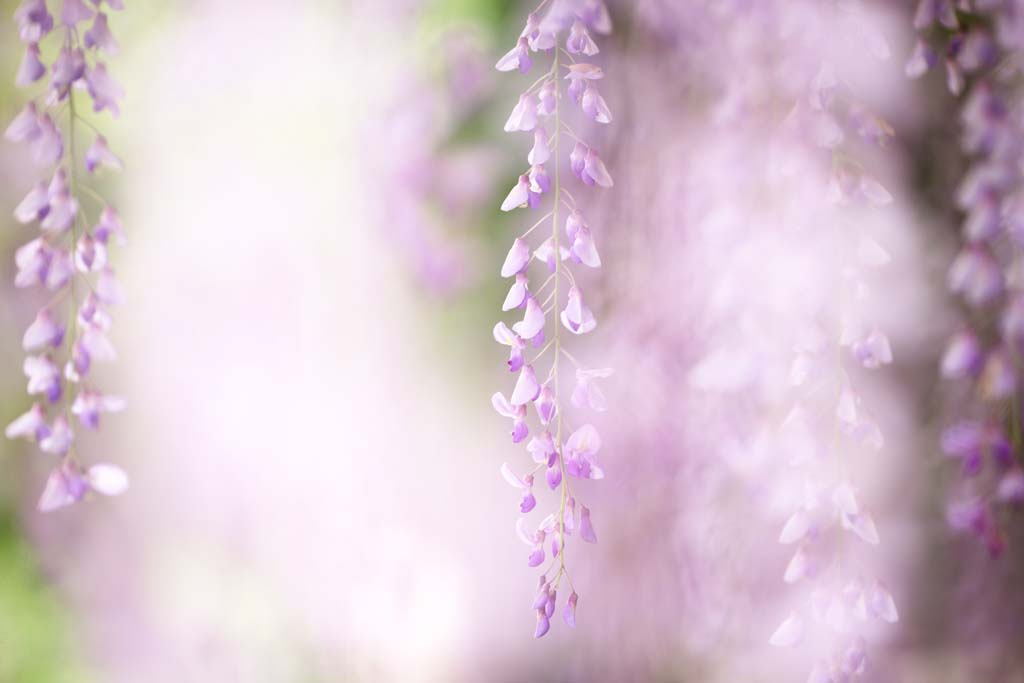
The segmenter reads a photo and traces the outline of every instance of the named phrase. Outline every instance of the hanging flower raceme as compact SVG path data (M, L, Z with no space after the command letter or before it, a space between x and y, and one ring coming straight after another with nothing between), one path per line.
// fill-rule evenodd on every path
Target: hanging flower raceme
M102 414L122 411L126 405L122 398L102 393L90 380L94 364L112 361L117 357L108 335L112 321L107 309L122 300L121 288L109 263L108 247L125 243L118 213L80 176L123 167L105 138L80 113L82 89L88 92L95 112L107 110L116 117L122 90L109 74L99 53L116 54L117 48L105 11L124 9L120 0L64 0L55 15L45 0L24 0L14 15L26 52L16 77L16 85L40 90L6 129L5 139L30 146L33 159L45 172L13 212L18 223L37 224L41 234L17 250L15 284L17 288L41 287L53 293L23 334L22 345L28 355L23 365L29 395L37 398L30 408L6 427L5 436L33 441L56 462L37 505L40 511L50 511L83 500L93 492L114 496L126 490L129 481L121 469L111 464L86 465L75 445L76 429L98 430ZM41 57L40 43L48 38L59 44L59 53L48 69ZM83 153L82 133L92 140Z
M812 160L827 161L829 170L820 223L832 226L823 241L822 260L840 254L832 269L836 294L825 299L839 302L838 312L829 307L812 312L794 344L795 357L789 377L794 390L794 405L780 428L780 436L798 491L791 514L782 526L778 541L794 550L781 578L801 591L796 605L771 635L769 644L779 647L797 647L812 639L819 648L808 682L853 681L866 670L868 621L896 622L899 616L892 596L882 579L867 578L857 558L867 546L877 546L882 540L852 473L851 455L882 449L885 441L855 385L856 368L874 370L894 361L889 339L872 318L868 305L872 270L884 266L891 257L872 237L859 216L892 201L890 193L852 158L855 143L883 145L892 133L887 124L854 102L829 63L822 63L806 94L788 119L789 133L810 148L806 155ZM862 133L866 119L872 119L870 136Z
M943 54L949 90L955 96L965 95L961 109L962 151L972 162L955 195L956 206L963 213L962 246L948 270L947 287L968 306L967 321L950 339L941 362L941 376L966 387L969 397L960 421L951 424L941 437L941 448L945 455L961 464L963 490L949 506L947 517L952 528L976 535L995 557L1003 552L1006 541L999 520L1001 507L1024 505L1024 442L1021 435L1021 389L1019 371L1024 352L1024 293L1020 277L1024 239L1024 187L1020 162L1024 110L1021 106L1020 59L1024 56L1024 34L1019 30L1024 11L1016 2L956 3L921 1L913 24L922 34L906 69L911 78L923 75Z
M595 426L585 423L573 429L566 414L569 402L576 408L603 411L606 403L597 382L612 371L583 367L565 347L566 334L581 335L594 331L598 322L570 267L600 268L601 263L594 237L576 197L565 186L564 163L584 186L612 187L613 181L597 150L581 140L567 123L573 109L597 124L609 124L613 117L597 86L605 74L600 67L583 60L599 53L592 34L609 34L611 21L602 0L552 0L531 13L517 43L496 65L498 71L527 73L540 55L550 59L551 67L520 96L505 125L506 132L527 132L532 143L523 170L500 207L507 212L525 208L547 212L513 241L500 273L512 282L502 310L519 312L511 325L500 321L493 329L495 340L510 349L508 368L516 377L511 395L496 393L491 399L497 413L512 420L512 441L519 444L531 436L527 422L530 405L538 426L525 446L533 462L531 466L502 464L501 471L506 481L519 492L519 511L525 515L537 506L535 477L558 495L558 507L534 527L525 516L518 519L517 532L529 549L526 563L533 568L549 563L541 574L536 602L536 638L548 633L563 579L570 589L561 609L564 622L573 627L578 599L567 569L565 553L568 538L577 532L583 542L598 542L589 508L581 503L573 480L602 479L605 473L596 460L602 443ZM531 284L530 265L535 261L543 279L539 285ZM575 370L575 383L571 389L565 385L567 369Z

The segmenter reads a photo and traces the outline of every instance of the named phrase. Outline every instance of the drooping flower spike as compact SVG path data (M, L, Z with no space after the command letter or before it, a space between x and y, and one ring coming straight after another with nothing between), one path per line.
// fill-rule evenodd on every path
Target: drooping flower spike
M117 212L89 185L84 177L106 170L119 171L124 166L105 138L80 113L82 90L87 91L96 113L107 109L116 117L123 92L98 57L100 51L114 55L119 48L109 26L107 11L124 9L120 0L64 0L55 17L45 0L23 0L14 17L26 50L15 80L17 86L39 89L4 132L7 141L29 145L35 162L50 169L32 186L13 212L18 223L38 225L41 234L16 250L16 288L43 287L54 293L50 303L40 310L25 331L21 342L28 355L23 365L29 395L38 398L26 412L6 426L5 437L32 441L56 461L36 507L44 512L70 505L95 494L118 495L128 487L127 475L111 463L85 466L76 445L76 428L99 429L102 413L118 413L126 407L123 399L102 392L90 382L94 363L112 362L117 355L108 335L111 319L107 309L124 298L109 262L109 246L125 242ZM41 59L40 43L50 37L61 46L50 68ZM82 133L92 140L82 155Z
M604 471L596 459L602 442L595 426L585 423L574 430L569 427L569 408L604 411L607 403L595 380L610 376L611 370L584 368L565 347L570 335L583 335L595 330L598 321L570 268L573 264L595 269L602 265L594 234L574 194L567 189L564 170L571 170L584 187L612 188L614 181L598 151L578 137L567 121L574 110L579 120L610 124L614 117L596 83L605 77L602 68L585 60L600 52L592 34L609 34L612 23L602 0L546 0L529 17L516 45L495 64L498 71L528 73L540 56L550 57L550 69L520 95L505 123L505 132L527 132L530 143L525 169L506 195L500 210L547 210L543 217L513 241L499 274L512 281L501 310L516 313L517 320L497 323L492 333L497 342L510 348L508 368L516 377L510 398L496 392L491 399L497 413L512 420L512 441L521 444L529 434L528 414L532 412L538 426L526 449L531 461L527 466L504 463L500 469L505 480L519 493L519 512L525 515L539 505L534 490L535 476L542 474L544 483L559 495L557 507L533 530L526 517L519 517L516 527L519 537L529 548L525 563L532 568L550 562L540 578L537 597L532 606L536 614L535 638L548 633L563 579L569 586L562 609L563 622L574 628L579 597L570 579L565 554L568 538L576 531L584 542L598 542L590 509L581 503L573 481L603 479ZM565 385L566 360L571 364L576 383L574 390ZM538 262L539 284L530 282L531 262ZM541 226L549 228L538 237L531 236Z
M806 444L797 458L785 447L787 463L799 488L788 517L781 527L778 542L793 549L781 579L797 591L796 605L785 615L767 641L774 647L796 648L803 645L809 632L828 634L829 651L813 653L808 681L854 681L866 671L868 621L894 622L899 618L892 595L880 579L864 580L858 557L883 540L847 463L851 454L884 448L884 438L854 383L853 367L874 370L893 363L894 355L889 339L877 325L867 305L872 271L889 263L889 253L863 228L861 216L893 202L893 196L854 159L850 145L869 118L880 121L859 105L828 62L823 62L788 120L787 140L805 150L808 158L829 162L829 175L822 209L830 234L827 246L842 245L834 283L839 306L838 317L830 311L814 311L802 322L807 328L799 333L789 377L793 390L792 408L778 431L784 444ZM860 135L860 139L883 147L888 135ZM891 131L885 122L875 125L873 131ZM826 411L817 410L823 394Z
M946 457L958 462L962 473L961 490L950 504L946 518L953 529L974 534L991 555L998 556L1005 550L1007 536L999 520L1011 519L999 509L1024 503L1018 483L1024 474L1020 364L1024 346L1024 290L1019 277L1024 246L1024 181L1020 159L1024 142L1023 112L1018 78L1005 77L1024 56L1024 34L1020 32L1021 8L1018 2L955 3L920 0L913 25L922 34L907 65L907 75L916 79L943 60L949 92L964 98L961 107L962 151L971 164L956 193L955 201L963 216L963 245L948 269L946 286L976 314L951 336L942 358L940 373L951 385L969 385L967 405L959 406L963 414L946 429L939 444Z

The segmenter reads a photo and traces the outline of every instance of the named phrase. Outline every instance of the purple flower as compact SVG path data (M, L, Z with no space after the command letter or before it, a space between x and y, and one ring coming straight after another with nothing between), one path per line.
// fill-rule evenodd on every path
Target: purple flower
M92 26L83 36L85 45L89 49L95 48L103 51L110 55L114 55L118 53L119 49L118 43L109 29L107 16L101 12L97 14Z
M510 132L522 131L527 132L534 130L537 125L537 112L538 102L536 96L529 94L523 94L516 105L513 109L505 125L504 130Z
M608 368L591 370L577 369L576 374L576 385L572 395L572 404L578 407L586 406L597 412L603 412L608 409L606 398L594 380L609 377L613 371Z
M512 418L513 422L513 429L512 431L513 443L518 443L525 439L528 434L528 429L525 423L526 410L525 405L513 406L505 397L501 392L496 392L492 397L492 405L497 412L504 417Z
M514 406L522 406L537 399L540 393L540 386L538 382L534 371L531 365L524 365L520 371L519 377L513 391L510 402Z
M591 479L598 480L604 478L604 471L597 463L595 457L601 446L601 439L595 428L591 424L586 424L575 431L566 442L566 470L571 476L582 479Z
M71 411L79 420L83 426L89 429L98 429L101 413L107 412L111 413L124 411L125 405L124 399L115 396L103 395L95 391L85 390L79 393L71 407Z
M124 95L123 89L109 75L105 64L97 62L93 67L86 70L85 78L87 83L88 91L93 100L93 109L97 112L108 109L114 117L119 115L119 108L117 100Z
M529 295L529 283L526 274L521 272L516 274L514 282L510 288L502 307L502 311L508 311L525 306Z
M582 54L586 56L592 56L598 54L599 48L591 37L584 23L576 19L571 26L569 35L566 42L566 50L571 54Z
M22 345L25 351L36 351L48 346L55 348L61 346L64 336L64 327L55 321L53 316L48 309L43 309L37 315L35 320L26 331L23 337Z
M62 415L55 419L50 433L39 441L40 449L47 453L60 456L66 455L70 448L74 436L67 419Z
M27 48L24 57L17 74L15 84L20 87L24 87L36 82L42 78L46 72L46 68L40 59L40 52L37 44L30 44Z
M43 133L39 122L40 118L35 104L30 102L24 107L6 129L4 136L6 140L16 143L27 141L35 140Z
M81 22L86 21L93 17L94 12L86 6L83 0L64 0L61 15L61 22L67 26L72 27Z
M45 217L49 209L49 195L46 183L42 181L39 181L17 207L14 213L15 218L21 223L25 224L40 220Z
M519 175L519 180L509 193L501 206L502 211L507 212L528 205L530 198L530 180L527 174Z
M528 162L531 166L542 165L546 163L551 157L547 134L543 127L536 127L534 130L534 144L527 158Z
M529 54L529 43L525 37L521 37L517 42L516 46L502 57L497 63L495 68L499 71L506 72L512 71L517 69L522 73L528 72L532 64Z
M592 331L596 326L596 321L590 309L583 303L581 294L576 286L569 289L567 304L561 315L561 321L566 328L574 334L583 334Z
M69 461L65 461L51 472L42 495L37 506L41 512L49 512L75 503L83 499L91 490L107 496L121 495L128 487L128 479L124 471L114 465L106 464L96 464L83 473L79 467Z
M554 273L557 268L555 244L553 237L547 239L535 250L534 255L537 260L546 264L550 273ZM570 257L570 250L560 244L557 252L559 257L557 260L564 261Z
M541 389L538 398L536 399L535 406L541 423L546 426L551 422L557 411L556 397L549 385L545 384Z
M580 519L580 537L585 541L591 543L597 543L597 539L590 517L590 510L585 506L581 506Z
M98 167L105 167L109 169L119 171L123 170L123 163L110 149L106 140L103 136L97 136L94 142L86 152L85 157L85 164L89 173L93 173Z
M545 315L539 303L532 296L528 296L526 303L524 316L522 320L513 325L513 331L525 340L533 340L543 333L545 322Z
M56 403L60 398L62 393L59 369L47 355L28 356L23 363L23 370L28 379L27 391L30 395L41 394L47 397L51 403Z
M96 239L101 243L105 245L109 244L111 235L115 238L116 243L121 246L127 244L127 240L119 217L116 211L112 207L108 206L102 210L99 220L93 231Z
M19 26L21 40L26 43L37 43L52 30L54 24L52 15L48 12L45 0L23 0L15 12L14 17Z
M978 246L967 246L958 255L949 270L947 281L948 286L951 291L962 295L971 306L982 306L1002 294L1004 285L1003 272L987 248Z
M29 411L20 416L8 425L5 431L6 438L10 439L23 438L38 441L49 435L49 429L46 423L46 414L40 403L34 403Z
M85 54L81 49L74 49L66 44L59 54L52 68L51 90L55 93L59 101L66 98L72 85L84 76L86 71Z
M611 112L596 86L591 84L587 84L583 91L580 104L585 114L597 123L608 124L612 122L613 118Z
M893 357L888 337L881 330L874 329L861 341L855 343L851 348L854 358L865 368L875 369L883 365L892 363Z

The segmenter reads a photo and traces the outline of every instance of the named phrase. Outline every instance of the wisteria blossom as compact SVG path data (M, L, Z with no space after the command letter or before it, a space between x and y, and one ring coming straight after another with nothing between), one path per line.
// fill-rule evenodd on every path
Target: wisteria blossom
M38 224L39 234L15 252L16 288L39 287L49 291L51 299L28 325L22 340L27 392L35 400L24 414L14 419L5 430L7 438L34 441L46 456L56 461L37 505L44 512L68 506L96 493L109 496L120 494L129 486L125 472L113 464L89 464L76 447L77 429L98 430L101 413L118 413L126 407L123 398L101 392L91 381L94 364L115 361L116 351L109 337L111 319L108 309L122 300L121 288L110 265L109 246L124 244L124 234L116 211L89 183L93 174L122 168L122 162L93 124L82 115L82 90L86 90L96 112L107 110L116 118L123 91L110 75L99 53L116 54L118 45L109 27L107 11L124 9L119 1L62 0L59 9L43 0L24 0L14 15L25 52L15 83L36 93L5 131L7 141L27 145L44 176L32 185L13 213L17 222L27 225ZM42 60L40 46L45 40L53 43L58 55L49 67Z
M598 152L579 137L569 123L573 118L600 124L612 123L612 113L598 90L604 71L587 60L600 52L592 34L609 34L613 26L602 0L552 0L530 13L516 45L495 64L498 71L527 73L542 57L551 66L518 97L503 130L527 133L531 144L526 160L529 166L518 178L500 206L503 213L525 208L545 213L513 241L499 273L512 283L501 309L521 312L522 317L510 326L500 321L494 328L494 339L510 349L509 368L517 377L509 399L499 391L491 398L497 413L512 420L512 441L519 444L531 434L526 414L532 403L537 423L526 449L534 461L529 470L522 464L502 464L502 475L521 495L520 513L528 513L535 508L534 477L542 473L548 488L558 494L557 507L535 527L525 516L517 522L520 537L530 548L526 563L533 568L544 564L535 603L537 639L547 634L564 579L562 617L567 626L575 627L578 599L566 562L567 539L576 531L583 542L598 542L590 510L582 501L574 480L603 479L604 471L597 460L602 441L594 425L569 420L567 395L576 408L605 409L597 380L611 372L584 367L567 348L567 335L584 335L597 328L597 320L571 270L573 264L596 269L602 265L591 229L584 215L585 186L613 187L614 182ZM564 174L564 163L584 186L570 191ZM566 385L566 362L575 370L575 389ZM530 268L533 261L541 274L531 285Z
M871 288L871 271L889 263L888 251L860 226L865 213L892 203L893 197L855 157L858 137L876 146L884 146L893 132L885 122L865 109L831 63L823 60L786 122L789 143L803 142L808 149L794 166L779 168L782 179L805 163L817 163L816 156L828 161L829 172L822 206L816 218L836 236L825 243L839 248L838 271L832 282L835 289L829 309L811 311L798 329L789 380L793 388L793 405L779 427L779 437L799 486L795 507L780 531L778 541L794 550L782 578L799 591L796 605L770 636L770 644L780 647L803 646L807 633L818 633L816 658L807 681L818 682L858 679L868 667L867 621L876 620L892 623L899 620L895 602L883 579L864 575L859 556L868 548L883 542L875 521L860 493L848 459L885 448L885 440L855 382L855 367L873 371L894 361L890 340L874 321L864 293ZM859 135L868 119L875 135Z
M1024 55L1024 8L1017 2L999 0L974 3L920 2L913 21L921 35L906 67L907 75L918 78L942 61L950 94L962 98L960 117L962 151L971 163L955 194L956 208L962 213L962 246L947 273L947 289L966 304L962 326L951 336L941 362L941 375L967 395L958 408L963 412L942 434L940 446L945 456L959 463L964 481L948 509L947 520L954 529L975 535L994 557L1003 554L1007 540L1000 510L1024 504L1024 493L1019 485L1022 475L1020 352L1024 349L1024 292L1021 280L1021 246L1024 240L1024 188L1020 158L1022 152L1021 59Z

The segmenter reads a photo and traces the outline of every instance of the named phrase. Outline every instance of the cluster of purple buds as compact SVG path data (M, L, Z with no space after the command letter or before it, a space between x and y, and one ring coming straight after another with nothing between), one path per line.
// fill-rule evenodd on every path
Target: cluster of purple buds
M1022 454L1019 366L1024 352L1024 296L1020 252L1024 242L1024 191L1021 162L1022 111L1019 92L1011 90L1010 70L1020 69L1019 59L1024 52L1024 6L1008 0L982 0L947 2L922 2L915 17L915 27L924 33L908 66L908 75L919 75L944 45L950 92L957 96L967 93L961 109L962 149L972 162L955 195L956 207L963 212L962 247L948 270L947 285L967 306L965 321L946 346L940 370L944 378L964 385L970 397L965 419L950 426L941 437L942 452L961 463L965 496L949 505L947 517L951 527L977 535L994 557L1001 554L1007 541L999 523L999 507L1024 505L1024 470L1016 459Z
M37 398L28 411L9 424L4 433L9 438L22 438L35 442L44 453L57 459L38 504L39 511L49 511L83 500L92 492L116 496L128 487L127 477L119 467L107 464L82 465L75 443L75 429L97 430L103 413L119 412L126 406L122 398L103 394L90 384L94 363L110 362L117 356L108 335L112 323L108 308L122 301L123 292L108 261L108 248L126 241L117 212L80 178L80 162L89 176L103 169L119 170L123 166L102 135L77 112L76 91L87 90L95 112L108 111L117 117L122 89L111 78L99 53L115 54L118 49L104 9L123 10L121 0L63 0L59 13L54 17L45 0L24 0L14 15L26 51L15 82L24 88L43 87L5 130L6 140L29 145L34 161L48 176L33 185L13 213L19 224L38 224L40 234L16 251L16 288L39 287L49 292L49 299L23 333L22 346L28 354L23 366L29 395ZM52 35L60 45L56 60L48 67L42 60L40 43ZM78 154L75 134L79 127L93 139L83 156Z
M779 429L781 446L801 491L777 541L795 550L783 574L783 582L801 588L798 603L769 638L771 646L800 647L810 635L828 640L828 651L819 655L807 681L815 683L835 683L856 680L866 671L867 645L864 634L868 621L896 622L899 616L891 593L881 579L865 577L865 572L856 562L858 545L878 546L880 538L873 516L865 506L845 460L853 453L884 448L884 437L853 383L854 367L872 371L894 361L889 339L871 318L869 307L870 271L888 264L889 254L863 227L858 214L893 201L888 191L852 159L854 140L882 147L892 134L889 125L857 103L829 64L824 62L787 123L812 150L811 156L829 160L826 219L833 225L827 250L841 255L835 270L839 315L823 310L810 317L794 340L794 358L790 372L794 405Z
M611 19L602 0L546 0L529 17L516 46L497 62L497 70L529 72L536 56L543 54L551 58L551 67L520 96L504 128L508 132L526 132L533 141L527 157L528 169L522 173L502 204L503 211L527 208L547 212L514 240L500 273L513 282L502 307L504 311L521 311L522 317L510 326L500 321L493 330L495 340L511 349L507 368L517 377L510 397L496 392L491 401L499 414L512 420L512 442L525 444L534 464L525 475L516 474L517 467L502 465L502 475L521 495L519 510L524 516L538 506L534 493L535 478L543 473L544 484L559 495L559 506L535 527L523 516L517 522L518 537L528 546L527 564L537 568L550 559L540 578L538 596L533 605L537 619L535 638L547 634L563 577L571 589L561 611L565 623L574 627L577 596L565 564L566 538L576 532L584 542L597 543L590 510L581 503L569 480L602 479L605 473L597 461L602 439L591 423L572 428L566 413L563 361L568 360L576 374L570 401L575 408L603 411L607 406L598 382L612 371L585 367L565 348L565 332L580 336L595 329L597 321L570 267L600 268L601 262L591 229L576 198L563 184L561 172L566 156L571 170L583 185L610 188L614 183L597 150L583 141L569 125L563 90L583 117L599 124L609 124L613 117L597 86L605 72L587 60L599 51L592 34L610 34ZM538 286L531 283L529 273L533 261L547 277ZM531 404L538 426L532 437L527 418ZM547 373L539 368L548 353ZM530 240L539 227L543 234Z

